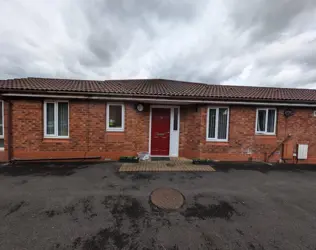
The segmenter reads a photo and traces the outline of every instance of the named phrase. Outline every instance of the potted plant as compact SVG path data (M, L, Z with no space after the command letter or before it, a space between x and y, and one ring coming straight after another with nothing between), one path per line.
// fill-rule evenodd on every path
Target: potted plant
M208 165L213 162L211 161L213 160L208 159L204 159L196 158L197 159L193 159L192 162L193 164L200 165Z
M119 160L120 162L129 163L137 163L139 162L139 158L136 156L121 156Z

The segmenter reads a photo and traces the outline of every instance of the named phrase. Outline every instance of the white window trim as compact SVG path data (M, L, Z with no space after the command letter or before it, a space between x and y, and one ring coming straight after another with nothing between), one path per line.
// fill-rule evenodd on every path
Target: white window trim
M4 141L4 102L5 101L1 100L2 106L2 135L0 135L0 139L3 139ZM2 147L0 147L0 151L4 151L4 146Z
M257 108L256 111L256 120L255 127L256 135L276 135L276 131L277 117L277 109L275 108ZM265 130L264 132L260 131L257 130L258 126L258 116L259 110L265 110L266 112ZM274 128L274 132L267 132L268 115L268 110L273 110L275 111Z
M225 106L209 106L207 110L207 118L206 135L206 141L221 142L228 142L229 135L230 111L229 107ZM227 114L227 124L226 139L217 139L218 135L218 124L219 108L226 108L228 113ZM215 134L216 138L209 138L209 115L210 109L216 109L216 113L215 130Z
M68 139L69 137L69 131L70 125L69 118L70 120L69 105L69 101L65 100L57 100L59 101L54 100L50 101L51 100L46 100L48 101L44 101L44 138L51 138ZM59 136L58 133L58 103L68 103L68 136ZM46 124L47 118L47 103L53 103L54 105L54 119L55 117L54 124L54 130L55 128L54 134L47 134L47 122Z
M0 135L0 139L4 139L4 104L3 100L1 100L2 106L2 135Z
M110 102L111 103L107 103L106 112L106 131L113 132L124 132L125 116L125 107L124 103L120 103ZM118 128L113 128L109 127L109 107L111 106L121 106L122 108L121 121L122 119L122 126Z

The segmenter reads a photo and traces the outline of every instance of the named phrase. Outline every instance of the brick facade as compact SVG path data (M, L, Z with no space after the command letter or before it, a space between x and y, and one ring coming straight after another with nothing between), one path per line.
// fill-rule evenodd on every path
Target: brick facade
M136 112L135 103L125 101L125 132L106 132L106 102L93 100L87 101L69 100L69 139L48 139L43 136L43 100L35 99L11 100L12 104L12 158L44 158L98 156L115 159L122 155L134 155L139 151L148 151L150 108L147 104L144 112ZM294 115L286 119L283 114L285 108L277 108L277 127L276 136L260 135L255 135L256 107L246 106L230 106L229 133L229 142L206 142L206 126L207 106L187 105L181 107L180 116L180 133L179 156L191 158L197 157L224 160L246 160L250 157L263 161L289 134L293 135L290 140L294 145L298 143L305 143L309 144L308 160L301 162L316 163L316 119L311 108L294 108ZM4 111L5 141L5 150L0 153L0 160L6 161L8 156L8 125L7 121L8 111L8 104L5 100ZM282 151L278 150L269 161L277 161L281 156Z
M230 106L229 131L228 142L210 142L206 141L207 111L207 106L200 107L199 111L192 114L192 110L188 112L189 119L184 126L186 137L185 155L202 158L206 158L222 160L247 160L251 157L255 160L264 160L269 154L275 150L278 145L290 134L291 138L285 143L294 145L293 152L296 151L296 144L309 144L308 155L308 160L300 161L307 163L316 163L316 117L313 117L313 109L309 108L293 108L294 112L293 116L285 118L284 113L285 108L281 107L277 109L277 118L276 135L255 135L256 111L257 107L245 106ZM276 162L282 157L282 147L278 147L280 148L270 157L269 161Z
M94 101L81 101L73 100L69 101L69 139L44 138L43 111L43 100L13 100L12 105L12 146L13 158L21 158L25 159L32 158L77 157L92 156L100 156L103 158L112 158L116 159L122 155L135 155L138 151L148 151L149 117L149 111L140 113L135 110L133 103L125 103L125 132L106 132L106 103ZM5 126L5 137L7 134L7 126ZM6 142L4 151L8 150ZM1 160L6 160L4 154ZM5 121L7 114L5 111Z

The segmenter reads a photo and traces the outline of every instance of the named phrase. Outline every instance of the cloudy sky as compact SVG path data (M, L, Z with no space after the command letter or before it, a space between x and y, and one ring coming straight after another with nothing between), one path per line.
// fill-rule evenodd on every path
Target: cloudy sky
M161 78L221 84L295 87L316 88L316 0L308 0L152 0L0 0L0 79L28 77L50 77L84 79Z

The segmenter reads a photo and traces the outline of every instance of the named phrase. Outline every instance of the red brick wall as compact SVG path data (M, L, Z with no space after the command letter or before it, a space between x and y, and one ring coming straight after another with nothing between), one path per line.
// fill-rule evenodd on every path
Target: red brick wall
M199 156L200 145L202 140L201 125L201 114L199 110L194 106L181 106L180 119L180 138L179 155L183 157L194 158L200 157Z
M149 115L149 111L140 113L135 110L133 103L125 103L125 132L106 132L106 102L84 101L69 100L69 115L70 127L69 129L70 139L57 139L53 138L49 139L43 137L43 100L14 100L12 107L13 123L12 121L13 141L13 158L36 158L59 157L71 157L100 156L103 158L112 158L116 159L120 156L125 155L136 155L137 151L148 151Z
M101 101L85 101L69 100L70 139L51 139L43 138L43 100L33 100L12 100L12 146L13 158L37 158L98 156L115 159L122 155L134 155L141 151L148 151L149 127L149 108L147 107L144 112L136 112L134 103L125 103L125 132L106 132L106 103ZM242 106L230 106L229 142L206 142L206 126L207 106L181 106L180 119L180 133L179 156L191 158L197 157L224 160L246 160L250 157L263 161L266 153L267 156L290 132L293 144L302 143L309 143L309 151L308 160L303 162L316 163L316 117L313 117L313 110L308 108L292 108L295 112L293 116L286 119L283 114L285 108L278 108L277 125L277 136L255 135L256 107ZM8 149L7 144L7 102L4 107L5 121L5 151L0 153L0 160L6 161ZM271 157L270 161L276 161L280 158L281 154L276 153Z
M203 140L201 140L200 155L201 158L207 158L223 160L247 160L250 156L257 160L264 160L265 154L269 155L287 136L289 134L293 135L290 140L295 145L299 143L305 143L309 144L308 160L303 162L316 162L316 117L313 117L313 110L309 108L293 108L295 114L289 118L285 118L284 113L285 108L278 108L277 117L277 130L275 136L267 135L255 135L256 107L242 106L230 106L230 112L229 135L229 140L227 143L223 142L208 142L205 140L206 136L206 125L207 107L202 107L201 110L202 120L201 118L202 136ZM282 155L281 148L270 158L270 161L278 161Z

